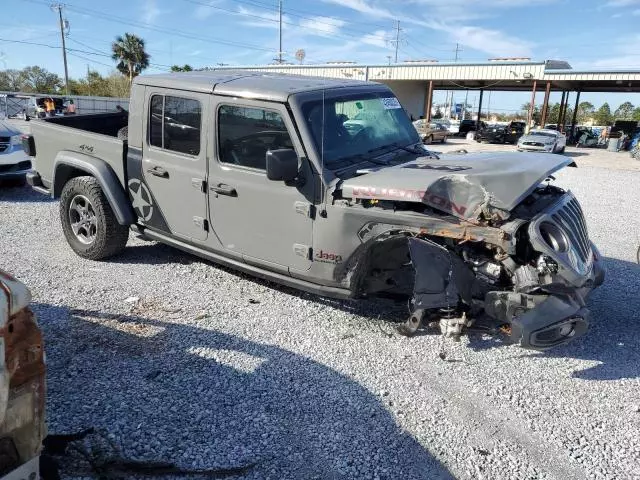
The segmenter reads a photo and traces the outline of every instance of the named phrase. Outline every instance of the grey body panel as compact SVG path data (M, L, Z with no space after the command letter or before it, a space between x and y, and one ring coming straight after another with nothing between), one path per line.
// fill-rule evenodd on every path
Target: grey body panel
M99 158L71 151L59 151L56 156L53 165L52 187L51 192L54 198L59 196L68 178L67 171L68 167L80 170L97 179L120 225L130 225L135 223L136 219L130 202L121 183L110 164Z
M202 93L215 93L219 95L231 96L279 102L286 102L290 95L301 92L350 86L370 86L375 84L366 82L350 80L327 79L294 75L275 74L263 72L254 72L246 70L227 71L198 71L175 74L160 74L139 76L134 79L134 85L142 85L184 90Z
M220 162L217 136L210 136L209 149L209 217L214 235L212 247L220 246L227 251L242 255L246 262L283 272L308 270L311 265L311 252L313 225L313 208L315 197L316 179L291 119L284 105L260 100L212 96L212 125L217 122L217 112L222 105L262 109L279 114L283 118L285 126L299 159L299 182L289 185L282 182L268 180L264 170ZM234 195L220 195L211 190L222 186L230 187L235 191Z
M86 156L91 156L108 164L121 184L125 185L124 158L124 143L115 137L94 133L76 128L50 123L45 120L34 120L29 123L36 147L36 156L33 161L35 170L39 172L45 184L51 184L54 174L54 165L57 154L62 151L73 152Z
M146 194L153 197L153 208L161 211L170 232L178 238L195 241L204 241L207 237L207 230L203 222L207 217L207 193L203 186L206 180L207 164L206 140L209 121L209 107L210 95L186 91L182 92L158 87L146 87L144 101L141 107L144 111L149 111L149 101L153 95L171 95L199 102L201 111L201 123L200 146L198 154L192 155L152 146L146 135L143 137L141 175L139 180L149 189ZM139 224L145 225L147 220L152 218L154 213L145 208L145 212L138 212ZM142 116L142 132L148 132L149 116ZM153 169L162 169L166 174L166 178L151 174ZM134 193L131 188L138 181L129 179L128 184L130 194Z
M474 154L456 155L443 155L438 159L423 157L401 165L383 168L377 171L346 180L341 187L343 198L370 198L422 202L468 221L474 221L485 207L491 206L509 212L525 198L548 176L572 162L568 158L550 154L538 155L531 155L506 152L486 152Z

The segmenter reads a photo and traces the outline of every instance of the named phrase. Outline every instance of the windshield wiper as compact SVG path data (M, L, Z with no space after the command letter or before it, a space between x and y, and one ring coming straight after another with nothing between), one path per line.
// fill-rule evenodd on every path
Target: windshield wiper
M410 153L417 154L425 153L431 157L437 159L441 159L438 155L431 151L421 147L417 147L416 144L411 144L408 146L404 146L396 144L392 145L397 149L401 149Z
M354 160L359 160L365 162L369 162L378 165L387 166L385 165L389 165L385 162L378 161L363 154L359 153L360 154L354 154L339 158L327 164L328 167L333 164L338 164L344 162L350 162ZM352 162L351 165L355 165Z

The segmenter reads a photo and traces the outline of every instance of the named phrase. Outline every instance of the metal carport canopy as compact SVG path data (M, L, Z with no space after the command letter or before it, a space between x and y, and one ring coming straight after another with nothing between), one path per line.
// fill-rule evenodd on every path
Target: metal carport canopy
M573 70L566 61L549 60L544 62L522 61L494 61L475 63L408 62L401 64L384 65L376 64L337 63L318 65L271 65L232 67L218 67L214 69L242 69L354 80L387 81L432 81L434 89L460 90L467 89L477 89L511 91L530 91L535 80L539 88L549 82L552 91L615 92L640 92L640 70Z

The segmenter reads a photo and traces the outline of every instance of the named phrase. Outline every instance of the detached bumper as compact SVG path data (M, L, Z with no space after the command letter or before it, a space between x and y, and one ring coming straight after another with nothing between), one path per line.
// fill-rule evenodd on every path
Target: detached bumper
M584 304L591 291L603 283L605 275L605 271L598 259L595 259L591 270L582 287L574 289L567 287L563 288L564 293L552 293L532 294L509 292L488 292L485 301L485 311L492 317L511 325L511 339L525 348L542 350L554 347L568 342L585 334L588 329L591 314Z

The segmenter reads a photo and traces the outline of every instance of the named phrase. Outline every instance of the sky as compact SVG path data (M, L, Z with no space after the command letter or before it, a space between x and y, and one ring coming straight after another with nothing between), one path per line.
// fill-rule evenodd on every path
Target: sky
M528 57L534 60L560 59L568 61L574 69L601 69L640 68L640 0L283 0L282 56L285 60L297 63L296 51L305 50L304 63L315 64L331 61L351 61L380 64L395 60L395 41L398 37L398 61L413 60L455 61L456 53L460 62L484 61L497 57ZM86 76L87 68L107 74L113 71L115 63L110 58L110 45L115 37L126 32L134 33L145 40L152 64L145 73L167 71L171 65L188 63L195 68L222 64L251 65L272 63L279 52L278 1L273 0L72 0L64 3L63 16L69 23L67 38L69 75L73 78ZM0 31L0 69L38 65L63 76L63 67L58 12L51 10L49 0L2 0L3 27ZM518 110L529 98L530 94L493 92L490 106L493 112ZM598 106L607 100L614 109L625 100L640 105L640 94L583 94L581 98ZM445 92L436 92L434 102L443 101ZM551 96L552 103L561 99L558 93ZM473 104L473 92L468 101Z

